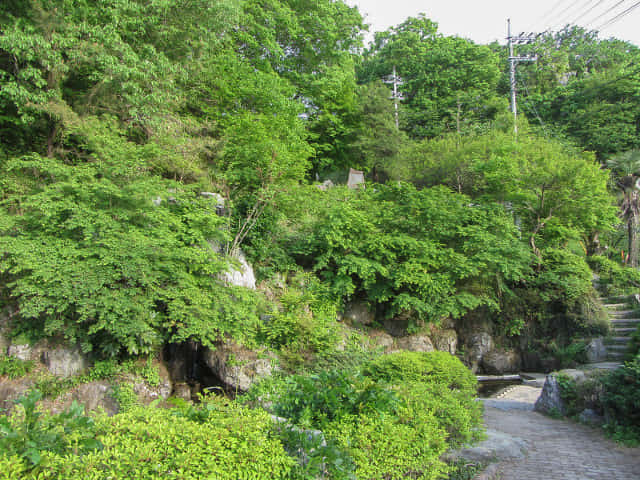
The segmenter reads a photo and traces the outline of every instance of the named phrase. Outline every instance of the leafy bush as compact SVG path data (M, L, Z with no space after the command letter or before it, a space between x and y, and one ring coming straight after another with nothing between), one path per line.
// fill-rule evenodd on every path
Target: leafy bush
M0 357L0 376L7 376L11 379L22 377L28 374L33 368L34 362L29 360L25 361L12 356L8 356L4 357Z
M613 371L605 380L604 403L605 414L609 421L609 427L615 436L630 443L640 443L640 356L637 356L632 362L628 362L622 367Z
M640 327L639 325L633 333L632 333L628 348L627 358L629 361L633 361L633 359L640 355Z
M0 415L0 452L7 457L15 456L25 462L25 468L34 468L41 464L43 455L47 452L64 457L71 453L80 454L102 449L102 444L94 438L96 428L93 419L83 415L83 407L74 402L68 410L55 416L37 411L37 403L43 396L35 390L15 401L17 406L9 417Z
M80 341L85 352L95 347L104 355L150 353L165 340L180 341L191 337L209 345L224 334L251 339L257 326L260 300L254 292L225 286L217 277L228 267L229 260L214 251L209 241L225 241L224 218L215 215L210 201L198 194L198 188L162 179L151 174L147 162L155 153L154 147L136 145L120 138L115 125L87 119L76 133L94 160L63 162L33 154L5 162L0 169L10 179L38 178L25 194L23 180L10 181L6 191L16 193L0 205L0 278L18 303L21 321L12 323L15 333L34 331L43 336L63 335L73 341ZM153 204L156 197L161 199L160 205ZM20 215L14 214L19 205Z
M623 265L607 257L599 255L589 256L589 262L594 271L599 275L599 279L598 283L605 294L610 296L625 295L637 292L640 287L640 270Z
M272 409L278 415L286 418L297 425L314 428L323 428L328 424L345 416L369 412L382 413L380 412L394 413L399 404L398 399L394 393L370 380L349 372L335 370L309 375L298 375L286 378L277 399L274 403Z
M356 478L400 480L407 478L429 480L441 478L448 466L439 459L447 448L446 434L429 411L403 407L398 412L398 416L380 415L369 415L344 417L328 428L326 433L334 438L351 456L356 464Z
M303 355L313 358L316 354L322 357L333 352L339 337L340 327L336 320L337 314L336 301L331 299L327 287L323 284L313 275L299 273L286 284L282 284L279 288L273 288L277 297L278 309L266 318L258 332L258 337L272 347L280 350L283 357L295 365L304 361Z
M178 409L136 408L112 417L100 416L95 419L96 438L105 446L102 450L82 451L83 456L71 455L57 449L49 449L42 454L41 461L42 468L37 468L37 479L71 478L98 479L107 477L148 479L155 478L191 479L211 478L237 480L256 480L266 478L289 478L294 462L275 435L273 422L267 413L247 409L233 403L216 402L208 406L206 415L195 418ZM18 473L22 468L11 451L3 450L0 459ZM77 447L75 430L70 430L67 442ZM44 437L35 440L42 442Z
M363 370L364 374L379 381L383 381L395 384L400 384L406 382L424 382L434 384L441 384L451 389L458 390L473 397L476 393L477 381L474 375L462 363L458 358L446 352L435 351L430 353L410 352L399 352L381 356L366 365Z
M379 357L366 363L362 368L365 375L354 372L335 370L313 374L265 380L249 392L248 401L265 405L276 414L289 420L296 427L322 429L330 446L333 441L338 448L337 458L343 463L350 458L356 465L356 478L384 478L393 479L414 478L431 479L439 478L448 468L439 459L447 448L473 441L481 437L481 404L474 401L476 379L457 358L443 352L422 353L404 352Z
M482 305L499 310L501 296L508 291L508 284L524 279L529 273L531 255L519 238L511 217L500 205L479 203L442 187L420 190L409 184L388 184L357 192L336 187L319 198L317 193L309 193L310 201L301 195L297 200L310 210L290 233L286 242L288 250L301 265L313 268L323 280L329 284L333 295L345 299L358 294L388 317L410 312L414 327L422 321L437 322L443 315L458 317Z

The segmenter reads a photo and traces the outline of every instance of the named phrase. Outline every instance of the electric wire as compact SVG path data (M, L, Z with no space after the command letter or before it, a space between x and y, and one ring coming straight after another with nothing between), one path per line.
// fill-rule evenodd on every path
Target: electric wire
M557 16L563 19L559 22L555 21L554 26L551 30L557 31L559 27L567 25L570 18L572 18L575 13L573 10L575 6L582 2L582 0L577 0L573 2ZM572 12L568 16L564 15L568 12ZM593 0L589 0L589 4L593 2Z
M631 13L640 6L640 0L628 8L611 19L602 24L594 29L599 31L603 29L607 28L617 22Z
M551 16L557 9L559 7L568 0L560 0L555 3L553 7L549 10L537 20L534 23L530 31L534 32L541 29L535 27L539 25L544 25L549 20Z
M573 24L577 24L577 22L593 11L595 9L607 0L599 0L595 5L588 9L571 22Z
M585 24L585 26L589 26L610 13L611 12L627 1L628 0L620 0L611 7Z

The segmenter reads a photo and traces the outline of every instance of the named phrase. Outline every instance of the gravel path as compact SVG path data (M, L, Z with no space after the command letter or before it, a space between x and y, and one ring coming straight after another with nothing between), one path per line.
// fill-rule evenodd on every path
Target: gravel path
M640 448L626 448L606 438L600 430L565 420L556 420L531 411L541 389L524 386L518 386L495 398L485 400L485 423L487 427L525 440L529 446L525 458L500 462L492 469L495 473L492 478L504 480L640 480Z

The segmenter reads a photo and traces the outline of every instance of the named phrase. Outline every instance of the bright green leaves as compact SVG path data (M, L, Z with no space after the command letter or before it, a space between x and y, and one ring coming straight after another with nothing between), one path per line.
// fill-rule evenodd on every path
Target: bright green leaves
M376 36L375 45L365 55L365 60L360 71L361 79L369 82L390 76L394 68L405 83L400 88L406 99L402 126L414 137L420 138L436 136L448 131L462 130L467 131L473 128L472 124L495 118L496 108L503 108L497 99L496 90L501 70L498 56L488 47L476 45L465 39L454 37L444 37L437 33L437 25L422 16L416 18L410 18L400 25Z
M195 188L151 176L145 161L149 148L118 140L118 136L97 128L83 135L85 147L100 159L75 165L36 156L13 159L4 166L6 172L32 173L38 181L28 195L13 195L3 203L0 246L5 255L0 260L0 268L10 294L17 302L24 322L14 327L38 332L42 335L60 335L82 342L85 350L97 345L105 354L115 354L123 350L134 354L147 352L168 338L197 338L204 343L214 343L223 333L250 334L250 323L257 320L255 300L225 287L217 278L227 267L227 262L211 248L209 242L228 239L222 228L227 221L215 214L215 205Z
M333 203L317 213L318 219L311 235L294 243L291 249L312 258L314 268L329 283L338 297L364 296L390 317L407 312L414 313L416 319L436 322L442 317L450 315L457 317L482 305L498 308L498 297L505 282L522 280L527 274L530 257L525 246L519 241L517 232L510 218L501 208L472 203L468 197L455 194L443 188L420 190L406 184L397 186L376 186L376 190L332 194Z

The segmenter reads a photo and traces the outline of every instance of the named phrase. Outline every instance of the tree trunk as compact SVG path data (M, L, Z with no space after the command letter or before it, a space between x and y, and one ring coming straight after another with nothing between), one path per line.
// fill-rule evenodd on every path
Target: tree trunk
M632 268L637 268L638 264L638 251L637 228L638 220L636 215L631 215L628 221L628 245L629 263Z

